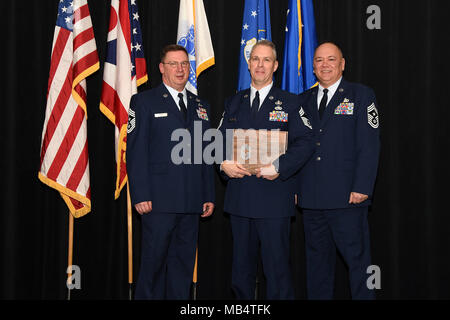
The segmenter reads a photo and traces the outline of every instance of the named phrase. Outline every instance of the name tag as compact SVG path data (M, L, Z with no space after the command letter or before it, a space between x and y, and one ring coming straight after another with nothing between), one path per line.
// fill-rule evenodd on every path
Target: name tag
M155 113L154 116L156 118L163 117L167 117L168 115L168 113Z

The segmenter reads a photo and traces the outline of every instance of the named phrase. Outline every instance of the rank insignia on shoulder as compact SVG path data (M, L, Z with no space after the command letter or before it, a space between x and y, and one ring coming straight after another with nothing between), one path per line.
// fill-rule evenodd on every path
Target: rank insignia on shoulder
M379 118L378 111L374 103L373 103L367 107L368 123L371 127L375 129L379 127Z
M202 108L203 107L199 107L196 109L197 113L197 114L199 118L204 120L209 121L209 120L206 109Z
M303 123L304 123L304 125L310 129L312 129L312 126L309 120L306 116L304 111L302 107L300 107L299 114Z
M134 130L136 122L135 115L135 111L134 111L130 108L128 111L128 118L127 131L128 135L130 133Z
M283 111L277 111L275 110L269 113L269 121L286 122L288 122L288 113Z

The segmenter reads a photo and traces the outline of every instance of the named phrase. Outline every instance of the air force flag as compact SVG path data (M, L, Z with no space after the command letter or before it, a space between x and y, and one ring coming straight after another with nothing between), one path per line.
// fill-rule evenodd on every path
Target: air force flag
M189 79L186 85L186 89L197 95L197 78L200 73L215 63L213 47L212 45L208 23L203 3L203 0L180 0L179 18L178 22L177 43L178 44L186 48L189 56L190 64L190 72Z
M250 52L253 46L257 41L265 39L271 40L270 12L268 0L245 0L245 3L243 17L241 42L240 47L239 73L238 84L238 91L249 88L251 81L250 75L248 69L248 61L250 56Z
M283 66L282 73L282 89L295 94L298 94L310 88L316 84L316 79L313 73L313 61L314 51L317 45L313 7L312 0L289 0L289 7L287 16L286 31Z

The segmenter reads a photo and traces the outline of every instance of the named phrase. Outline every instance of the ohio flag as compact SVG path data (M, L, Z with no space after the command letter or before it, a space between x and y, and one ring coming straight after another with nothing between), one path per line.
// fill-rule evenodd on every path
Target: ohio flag
M180 0L177 40L177 44L178 44L186 48L190 62L190 72L189 79L186 85L186 89L197 95L197 79L200 73L215 63L214 53L207 19L204 7L203 0Z
M251 81L250 74L248 70L248 61L250 57L250 52L253 46L257 41L267 39L265 40L271 40L270 10L269 7L268 0L245 0L240 47L239 72L238 79L238 91L249 88Z
M109 31L107 38L107 49L103 80L100 109L115 125L115 145L117 172L115 196L116 200L127 181L127 177L125 157L126 151L126 140L128 117L129 103L132 95L137 93L137 87L148 80L144 56L138 10L135 0L112 0L111 5Z

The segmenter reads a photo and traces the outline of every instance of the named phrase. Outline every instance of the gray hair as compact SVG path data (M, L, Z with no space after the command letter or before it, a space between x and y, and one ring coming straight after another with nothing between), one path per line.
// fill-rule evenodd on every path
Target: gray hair
M271 48L272 48L273 53L275 60L274 58L275 62L277 60L277 56L276 47L274 43L272 41L264 39L265 40L260 40L255 44L253 46L250 53L250 57L252 56L254 49L258 46L267 46Z

